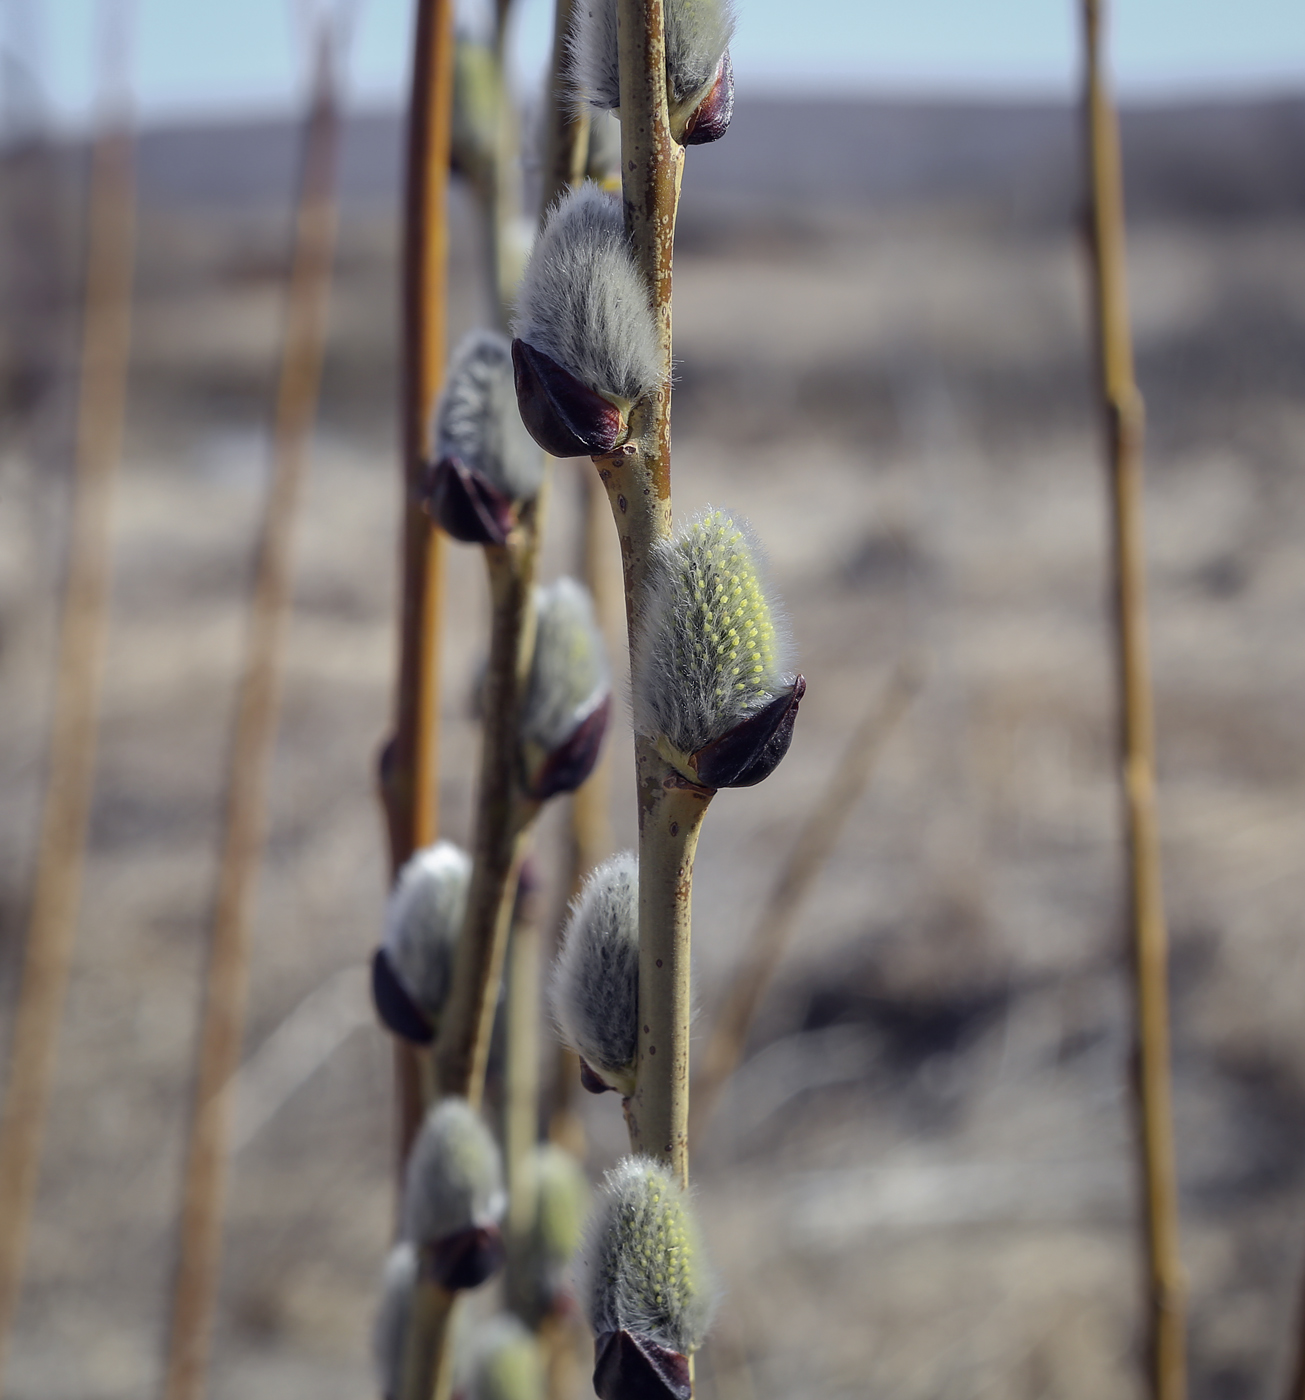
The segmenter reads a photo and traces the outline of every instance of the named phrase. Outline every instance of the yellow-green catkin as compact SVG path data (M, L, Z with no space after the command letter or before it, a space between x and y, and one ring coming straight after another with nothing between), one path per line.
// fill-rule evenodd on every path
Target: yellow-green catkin
M682 754L692 754L771 701L793 679L784 672L790 649L784 619L767 593L759 549L747 523L721 510L709 509L690 520L655 556L634 659L633 694L635 728Z
M584 1255L586 1286L583 1300L594 1335L626 1330L685 1356L694 1352L704 1340L714 1310L716 1289L691 1202L665 1168L653 1158L628 1157L606 1174L604 1191L588 1232Z
M506 1314L493 1319L481 1329L475 1340L475 1357L467 1393L469 1400L544 1400L546 1389L544 1364L536 1338L518 1319Z

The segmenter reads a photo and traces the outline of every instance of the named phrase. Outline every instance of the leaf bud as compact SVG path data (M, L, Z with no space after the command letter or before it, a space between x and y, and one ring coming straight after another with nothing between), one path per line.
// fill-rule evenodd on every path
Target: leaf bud
M596 455L616 448L628 433L627 415L634 402L660 385L663 375L656 328L645 287L626 236L621 200L588 181L563 197L549 214L523 273L513 325L512 351L517 399L522 420L537 443L554 456Z
M515 523L517 504L534 497L542 480L544 462L523 425L516 407L511 343L497 331L472 331L456 350L434 421L431 468L427 479L427 510L451 536L466 543L503 545Z
M510 1314L500 1314L481 1327L476 1335L467 1400L544 1400L547 1392L544 1362L537 1340L517 1318Z
M806 680L785 670L790 648L783 617L767 595L759 547L745 522L708 507L658 547L652 559L644 605L639 616L632 666L632 693L635 730L655 742L660 752L684 778L708 788L751 786L769 775L787 752Z
M729 125L733 107L733 74L727 49L735 26L733 6L726 0L667 0L664 10L667 95L672 137L683 144L700 144L720 138ZM572 74L578 98L595 109L620 112L621 104L617 25L618 0L591 0L577 9L571 40Z
M391 1032L416 1044L430 1044L451 982L453 952L463 924L471 873L471 858L453 843L440 841L415 853L401 869L387 906L382 941L372 960L372 994L380 1019Z
M596 763L605 734L611 706L611 681L603 639L587 588L565 576L536 591L537 629L530 676L522 713L521 742L527 792L538 801L576 789L586 780Z
M402 1241L393 1247L387 1257L383 1271L381 1297L372 1329L372 1354L382 1400L397 1400L402 1374L405 1342L418 1272L417 1252L410 1242Z
M629 1400L636 1396L688 1400L692 1393L688 1358L703 1342L714 1311L716 1290L691 1202L662 1164L649 1157L627 1157L606 1174L605 1187L587 1233L584 1251L586 1313L595 1337L594 1389L601 1400Z
M628 1097L634 1090L637 1041L639 962L638 909L638 863L633 853L622 852L593 870L571 907L551 979L550 998L552 1011L562 1040L581 1057L582 1083L594 1093L612 1089Z
M445 1098L429 1110L412 1148L406 1169L403 1203L403 1235L418 1247L423 1272L447 1290L472 1289L490 1277L503 1262L504 1250L500 1227L506 1208L501 1156L492 1134L464 1098Z

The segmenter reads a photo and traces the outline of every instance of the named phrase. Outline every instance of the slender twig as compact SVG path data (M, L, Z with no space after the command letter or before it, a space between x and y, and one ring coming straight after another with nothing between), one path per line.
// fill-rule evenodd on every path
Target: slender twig
M540 804L521 795L518 774L520 713L534 647L535 617L533 590L547 489L545 481L535 499L521 506L519 523L504 546L485 546L492 612L490 652L486 673L480 778L473 847L473 867L466 914L454 957L452 980L434 1052L434 1092L464 1098L474 1107L480 1106L520 867L529 826ZM416 1288L421 1305L409 1327L402 1400L446 1400L451 1388L451 1318L457 1298L424 1279Z
M631 410L629 441L615 452L596 459L620 535L630 640L655 546L671 534L670 453L671 275L675 218L684 151L671 137L666 92L662 0L619 0L622 170L626 227L654 314L664 370L661 386ZM693 857L702 818L713 792L687 783L661 758L650 739L635 735L640 871L640 950L639 1036L635 1091L626 1108L632 1148L665 1159L685 1185L688 1173L687 1143L690 985L690 913Z
M1130 918L1133 932L1137 1032L1136 1090L1145 1202L1150 1383L1155 1400L1180 1400L1185 1394L1185 1286L1179 1252L1179 1215L1171 1100L1166 929L1162 898L1155 790L1154 724L1146 631L1142 469L1143 403L1135 383L1128 309L1122 181L1117 120L1105 83L1101 54L1102 7L1098 0L1083 0L1086 59L1085 103L1091 191L1091 245L1100 378L1111 471L1116 589L1116 620L1121 716L1121 761L1129 852Z
M910 704L919 685L919 671L908 662L898 665L883 693L877 694L847 745L800 834L770 894L739 969L732 975L729 989L717 1016L692 1084L691 1138L696 1138L712 1114L720 1092L741 1059L752 1022L794 930L801 904L825 865L847 821L865 789L883 745Z
M330 31L324 27L320 34L312 109L308 124L274 429L272 471L264 510L232 748L224 841L205 984L205 1001L183 1198L180 1245L164 1394L168 1400L192 1400L202 1394L219 1267L222 1213L227 1176L228 1085L238 1066L245 1012L250 912L265 832L265 791L279 702L280 644L289 601L293 522L318 395L336 215L334 192L338 131Z
M539 806L520 794L518 776L519 717L534 644L535 614L532 597L546 487L521 510L521 522L504 547L485 546L492 610L491 645L484 690L485 714L473 855L474 862L466 916L455 954L451 985L435 1051L436 1077L440 1094L464 1096L475 1107L481 1100L490 1040L525 833Z
M11 1059L0 1139L0 1369L21 1282L28 1224L37 1181L49 1090L76 929L84 864L84 848L93 781L97 716L108 600L112 497L121 447L129 356L131 287L134 252L134 184L131 138L120 113L106 123L95 145L89 224L81 373L72 510L54 692L48 775L20 997L12 1032Z
M506 978L503 1137L508 1203L505 1236L507 1251L507 1304L525 1320L531 1317L534 1290L528 1271L537 1204L532 1159L538 1141L539 1097L540 962L539 897L528 867L519 885L512 926Z
M550 100L545 141L542 206L545 212L565 190L578 187L584 178L588 159L590 119L586 108L567 98L570 83L568 37L571 31L574 0L555 0L554 31L549 84Z
M447 243L446 201L452 128L453 0L419 0L408 123L403 262L403 377L401 411L403 491L400 650L395 729L381 762L381 787L389 834L392 873L397 873L413 851L432 842L438 831L438 710L444 538L421 507L426 435L444 373ZM418 1053L406 1042L396 1040L396 1163L400 1177L421 1118L423 1097Z

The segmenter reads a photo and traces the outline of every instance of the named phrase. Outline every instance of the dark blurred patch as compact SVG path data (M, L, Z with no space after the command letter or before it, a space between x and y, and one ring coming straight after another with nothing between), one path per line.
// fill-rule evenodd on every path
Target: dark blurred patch
M914 536L902 530L871 530L844 562L841 569L841 580L849 589L881 591L907 587L927 580L935 574L936 565Z
M1193 1378L1192 1400L1256 1400L1262 1393L1257 1374L1246 1365L1224 1364L1202 1375L1198 1372Z
M127 849L182 847L211 838L215 813L206 802L171 798L153 792L148 794L126 783L120 788L107 777L101 780L100 788L92 807L87 847L100 856L120 853Z
M913 1072L934 1056L952 1056L968 1048L1006 1012L1016 993L1007 980L951 991L919 989L907 994L893 992L881 970L871 962L852 972L836 966L813 976L804 991L805 1009L798 1028L803 1031L821 1030L833 1026L863 1025L880 1039L887 1068L898 1075Z
M1305 1176L1305 1087L1292 1063L1265 1047L1224 1049L1216 1047L1207 1053L1182 1052L1176 1057L1177 1117L1179 1135L1189 1146L1183 1158L1184 1193L1195 1205L1212 1212L1253 1202L1274 1193L1297 1189Z
M1213 599L1222 601L1236 598L1246 589L1251 573L1249 561L1235 554L1225 552L1217 555L1199 566L1192 575L1192 582L1197 589Z
M1298 306L1255 290L1234 289L1213 306L1198 325L1162 337L1138 339L1137 376L1148 406L1148 442L1162 453L1176 454L1205 445L1210 439L1238 440L1246 418L1272 397L1298 398L1305 381L1305 321Z

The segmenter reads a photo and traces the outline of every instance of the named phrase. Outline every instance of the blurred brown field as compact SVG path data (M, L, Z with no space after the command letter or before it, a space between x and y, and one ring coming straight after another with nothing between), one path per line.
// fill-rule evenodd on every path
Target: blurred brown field
M1075 117L1063 107L761 101L743 96L728 140L689 154L676 272L675 505L680 518L710 501L746 513L767 545L809 687L790 757L763 787L718 798L700 848L695 918L701 1039L793 839L862 711L904 655L922 658L926 680L836 850L752 1037L749 1056L695 1150L697 1189L726 1293L719 1325L698 1366L702 1399L1087 1400L1139 1396L1137 1197L1132 1170L1118 798L1113 763L1104 467L1092 402ZM1305 98L1127 112L1131 277L1140 384L1148 402L1148 530L1185 1255L1192 1283L1192 1400L1267 1400L1283 1393L1305 1254L1305 648ZM136 318L98 775L85 895L23 1297L6 1379L13 1400L128 1400L157 1388L223 778L281 326L297 137L288 124L147 132L142 142ZM212 1387L214 1400L368 1395L367 1334L392 1211L390 1058L364 990L386 877L373 759L389 722L396 644L398 122L364 115L350 124L326 375L297 547L295 600L251 971L251 1003ZM84 151L24 146L2 155L0 402L0 1011L8 1024L17 988L41 789L72 438ZM450 550L442 795L446 835L466 836L476 744L472 702L487 609L479 559ZM455 191L451 326L458 334L483 314L475 214ZM560 467L545 572L572 568L577 464ZM595 1173L625 1144L614 1099L584 1103ZM616 839L633 839L628 737L614 738ZM564 811L544 823L544 854L561 852Z

